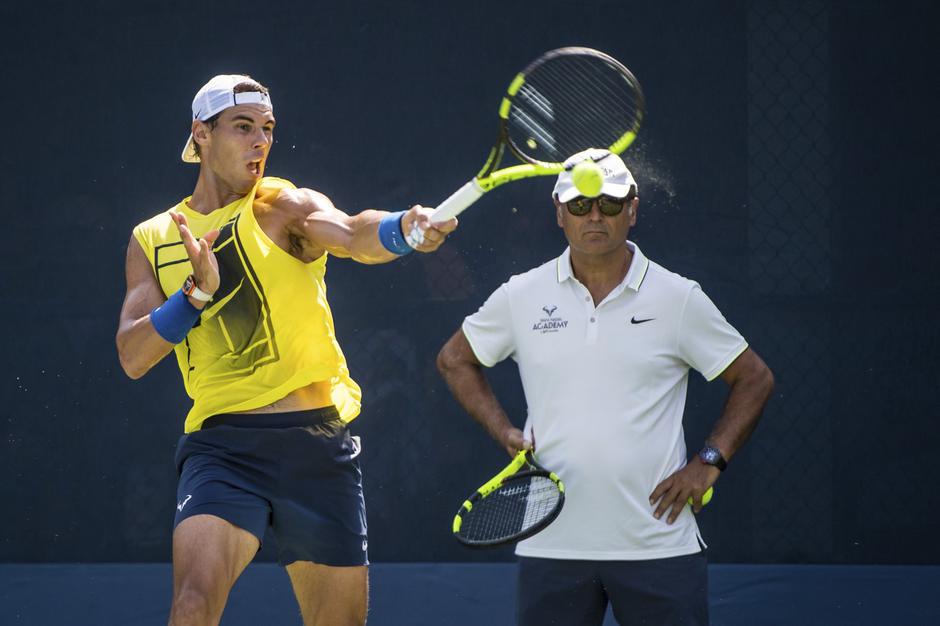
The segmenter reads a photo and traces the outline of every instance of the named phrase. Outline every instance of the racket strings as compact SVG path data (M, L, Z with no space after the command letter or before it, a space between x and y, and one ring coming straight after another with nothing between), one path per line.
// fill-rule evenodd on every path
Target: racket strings
M567 152L558 155L563 159L570 153L582 149L580 142L591 141L593 146L604 147L615 141L633 127L637 109L635 101L627 92L629 85L622 77L618 76L619 84L612 83L608 72L600 71L596 64L580 71L546 65L530 85L530 89L539 89L543 98L552 100L555 104L553 122L559 145L564 145Z
M568 115L562 124L571 124L572 135L589 136L593 134L606 135L603 139L613 137L611 143L636 125L638 109L635 94L621 76L617 76L618 84L605 85L603 81L613 78L609 73L576 74L575 89L565 89L558 85L564 85L567 79L557 70L546 68L550 73L554 71L552 90L557 91L556 100L566 103L564 109ZM561 130L568 130L567 126L561 125ZM592 78L594 82L587 80L582 80Z
M466 540L474 542L485 542L503 540L523 533L536 526L554 513L561 498L561 493L555 482L545 476L530 476L524 478L507 480L504 484L484 498L475 502L471 510L464 512L460 533Z
M566 112L573 113L575 120L580 120L592 112L597 116L598 112L628 114L623 118L632 124L639 110L638 93L635 87L629 83L625 76L605 65L599 66L597 61L582 67L561 67L557 64L542 66L541 71L531 78L530 86L536 85L549 94L556 101L564 105ZM548 98L542 94L540 99L544 101ZM591 107L589 111L582 110L587 106Z
M628 114L623 118L630 125L634 124L642 106L641 95L638 88L627 75L613 66L596 57L590 56L560 57L560 62L543 64L532 78L533 84L544 84L543 89L567 101L569 111L576 113L585 105L585 97L578 97L579 94L594 94L597 100L588 100L587 104L594 104L593 108L597 111L601 104L605 112L617 112Z
M574 54L556 56L531 70L512 103L507 126L510 142L516 150L531 159L553 163L561 162L574 153L589 147L609 147L630 131L635 131L639 126L644 105L641 91L630 76L621 69L594 55Z

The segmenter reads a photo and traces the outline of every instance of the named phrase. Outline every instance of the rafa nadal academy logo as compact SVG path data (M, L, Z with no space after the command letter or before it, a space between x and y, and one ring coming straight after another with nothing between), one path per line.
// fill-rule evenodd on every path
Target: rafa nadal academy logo
M567 327L569 321L553 315L558 307L555 305L544 305L541 309L546 315L546 317L541 317L538 321L533 324L532 331L538 331L542 334L556 332Z

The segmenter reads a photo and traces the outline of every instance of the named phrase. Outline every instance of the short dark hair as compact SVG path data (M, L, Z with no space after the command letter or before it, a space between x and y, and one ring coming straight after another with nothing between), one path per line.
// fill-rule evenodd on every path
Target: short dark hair
M245 76L250 80L243 81L237 84L233 88L233 93L259 92L269 96L269 91L267 87L256 81L249 76ZM202 122L209 126L210 130L214 129L217 125L222 112L220 112ZM193 144L193 149L196 156L200 158L200 148L198 143L194 139Z

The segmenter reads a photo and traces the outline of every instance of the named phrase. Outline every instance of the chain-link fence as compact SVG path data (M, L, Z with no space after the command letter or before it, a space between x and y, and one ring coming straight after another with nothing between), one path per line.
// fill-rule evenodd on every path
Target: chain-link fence
M829 112L829 13L827 3L816 0L750 3L747 16L747 32L749 275L754 319L762 337L759 350L777 372L778 390L751 450L754 479L752 483L753 554L787 562L826 561L832 558L833 514L833 451L832 426L830 288L832 274L831 227L831 150Z

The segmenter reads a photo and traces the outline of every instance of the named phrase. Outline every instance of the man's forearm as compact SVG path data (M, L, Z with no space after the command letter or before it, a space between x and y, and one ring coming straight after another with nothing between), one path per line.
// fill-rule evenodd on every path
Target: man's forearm
M766 404L773 390L773 377L769 369L764 366L739 377L732 383L724 409L707 440L708 444L718 448L726 460L730 459L745 443L756 428Z
M149 319L149 315L134 321L119 329L116 338L119 360L126 374L133 379L137 379L141 377L173 350L173 345L161 337L155 330Z
M405 241L405 234L402 230L401 221L404 211L396 213L372 210L366 210L356 218L359 223L354 234L350 251L354 260L365 263L384 263L394 260L414 251Z
M457 364L448 364L439 360L438 365L440 371L453 395L460 405L498 442L503 444L504 434L513 426L490 386L480 366L464 362Z

